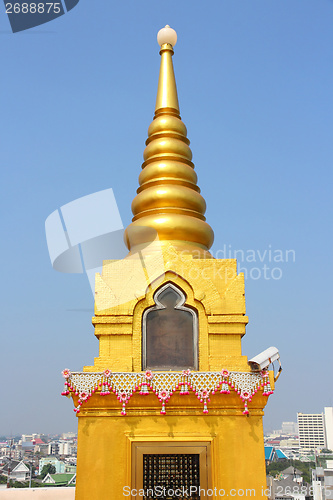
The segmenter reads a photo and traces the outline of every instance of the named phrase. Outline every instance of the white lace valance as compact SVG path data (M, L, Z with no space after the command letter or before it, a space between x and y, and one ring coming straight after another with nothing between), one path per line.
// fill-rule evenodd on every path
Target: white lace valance
M192 390L203 405L203 413L208 413L207 405L210 401L210 397L218 391L223 394L228 395L232 391L236 392L244 404L243 414L249 414L247 405L257 391L262 388L264 397L273 393L270 384L268 371L264 371L256 373L236 372L230 372L224 369L218 372L193 372L186 370L179 372L157 372L149 370L142 372L112 372L108 370L99 373L75 372L65 369L62 373L65 379L65 388L61 395L78 395L78 403L74 411L79 413L82 405L95 393L104 396L115 395L122 405L121 415L126 415L126 405L134 394L138 393L142 396L154 393L162 404L161 415L166 413L165 406L172 394L179 390L179 394L185 396Z

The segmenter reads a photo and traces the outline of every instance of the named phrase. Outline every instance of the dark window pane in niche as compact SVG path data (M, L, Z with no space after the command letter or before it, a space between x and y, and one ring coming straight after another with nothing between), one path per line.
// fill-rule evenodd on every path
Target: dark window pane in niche
M197 369L196 354L196 315L192 310L183 305L186 298L172 287L168 286L159 293L155 295L156 306L146 313L144 320L145 322L146 344L146 362L143 367L153 369L170 369L179 370L190 368Z

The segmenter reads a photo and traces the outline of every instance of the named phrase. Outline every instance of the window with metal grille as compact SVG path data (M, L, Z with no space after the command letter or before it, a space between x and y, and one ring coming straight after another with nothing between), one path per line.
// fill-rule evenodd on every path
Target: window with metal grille
M199 481L200 477L199 468L199 454L168 454L164 455L158 454L143 454L143 489L146 494L145 500L153 500L157 499L164 500L175 499L175 490L185 491L189 492L191 486L196 487L196 491L199 491ZM183 496L189 500L199 500L199 494L192 494L192 496ZM164 496L159 493L165 492Z

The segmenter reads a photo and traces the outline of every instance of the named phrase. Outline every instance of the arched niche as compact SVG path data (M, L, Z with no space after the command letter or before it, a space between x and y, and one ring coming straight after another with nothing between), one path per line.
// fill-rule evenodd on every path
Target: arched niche
M155 306L144 311L142 319L142 369L165 370L169 370L198 369L198 319L196 311L184 305L186 300L186 297L183 291L171 283L168 283L155 292L154 297Z

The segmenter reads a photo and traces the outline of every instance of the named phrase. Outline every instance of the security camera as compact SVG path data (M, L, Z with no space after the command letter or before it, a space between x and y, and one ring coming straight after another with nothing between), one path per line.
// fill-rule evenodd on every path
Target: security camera
M277 360L279 361L280 367L281 367L279 352L277 348L272 346L248 361L251 367L251 369L256 370L256 371L265 369L272 363Z

